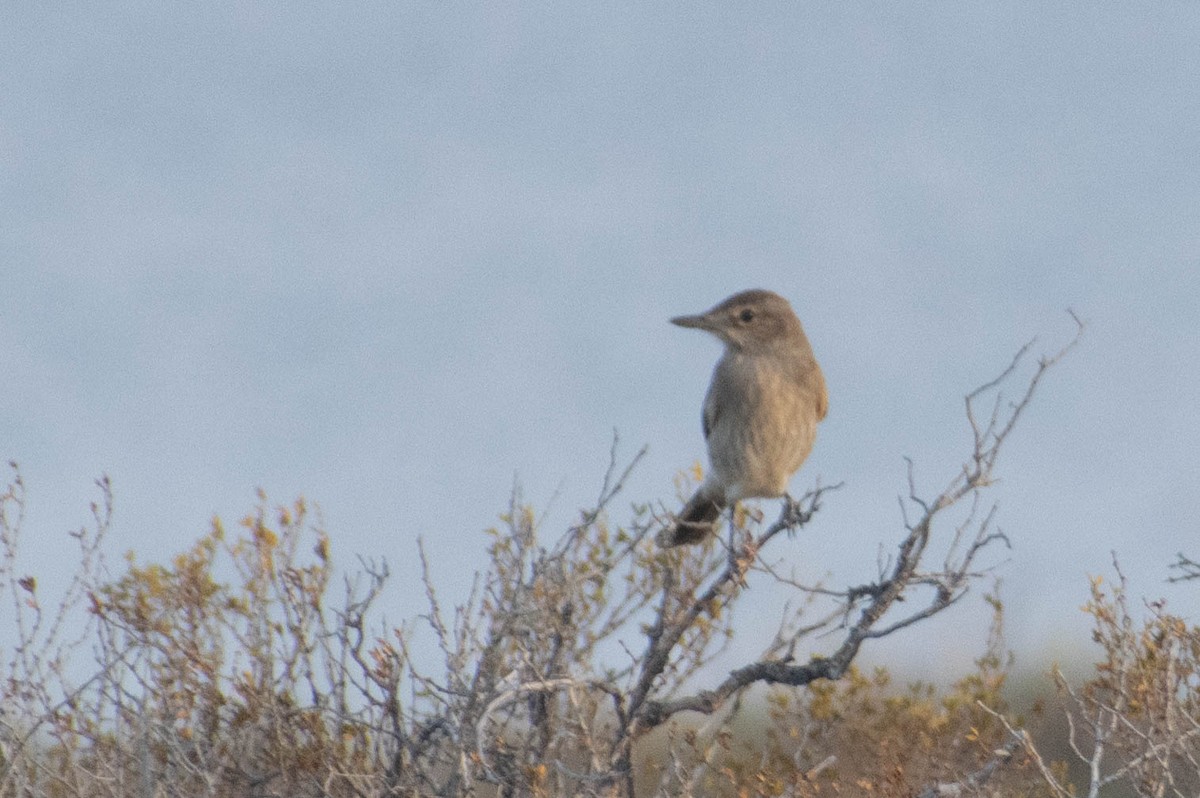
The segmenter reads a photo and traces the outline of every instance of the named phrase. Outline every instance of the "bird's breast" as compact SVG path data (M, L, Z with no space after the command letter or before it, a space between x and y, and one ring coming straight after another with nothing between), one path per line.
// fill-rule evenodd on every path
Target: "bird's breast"
M818 413L818 402L810 382L796 377L795 370L775 359L743 356L723 359L714 373L708 403L715 421L707 441L714 475L725 486L728 500L755 497L770 497L783 495L792 475L806 459L814 443Z

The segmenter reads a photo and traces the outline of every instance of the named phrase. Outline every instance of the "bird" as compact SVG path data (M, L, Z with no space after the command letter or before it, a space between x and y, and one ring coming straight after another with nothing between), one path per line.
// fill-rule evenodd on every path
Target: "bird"
M725 349L714 369L702 409L702 423L710 464L706 478L672 523L657 533L657 543L664 548L701 542L716 530L716 523L724 509L743 499L785 497L790 479L808 457L814 445L818 424L828 413L828 397L825 379L801 324L788 301L774 292L758 289L736 293L702 314L671 318L672 325L710 332L722 341Z

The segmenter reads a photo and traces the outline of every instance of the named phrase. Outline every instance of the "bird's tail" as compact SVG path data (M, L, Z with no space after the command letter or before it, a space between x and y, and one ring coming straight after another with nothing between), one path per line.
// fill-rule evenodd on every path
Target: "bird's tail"
M677 517L674 524L660 531L656 538L657 543L664 548L697 543L702 541L715 530L717 520L726 506L722 498L714 498L702 487L691 498Z

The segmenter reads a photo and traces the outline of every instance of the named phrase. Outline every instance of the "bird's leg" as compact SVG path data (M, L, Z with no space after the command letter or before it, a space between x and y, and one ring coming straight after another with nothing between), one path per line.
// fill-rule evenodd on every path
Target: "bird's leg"
M754 508L748 508L740 502L734 502L730 510L729 536L727 546L727 559L730 571L735 582L742 589L749 588L745 575L757 554L753 534L748 530L743 530L743 526L738 516L753 512L757 515L757 520L761 520L761 512Z

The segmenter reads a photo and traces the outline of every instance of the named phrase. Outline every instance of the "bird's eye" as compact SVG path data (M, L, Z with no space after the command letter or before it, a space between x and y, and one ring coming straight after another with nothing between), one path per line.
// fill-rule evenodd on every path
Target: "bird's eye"
M742 310L739 316L742 322L747 323L751 322L754 318L754 310L747 308Z

